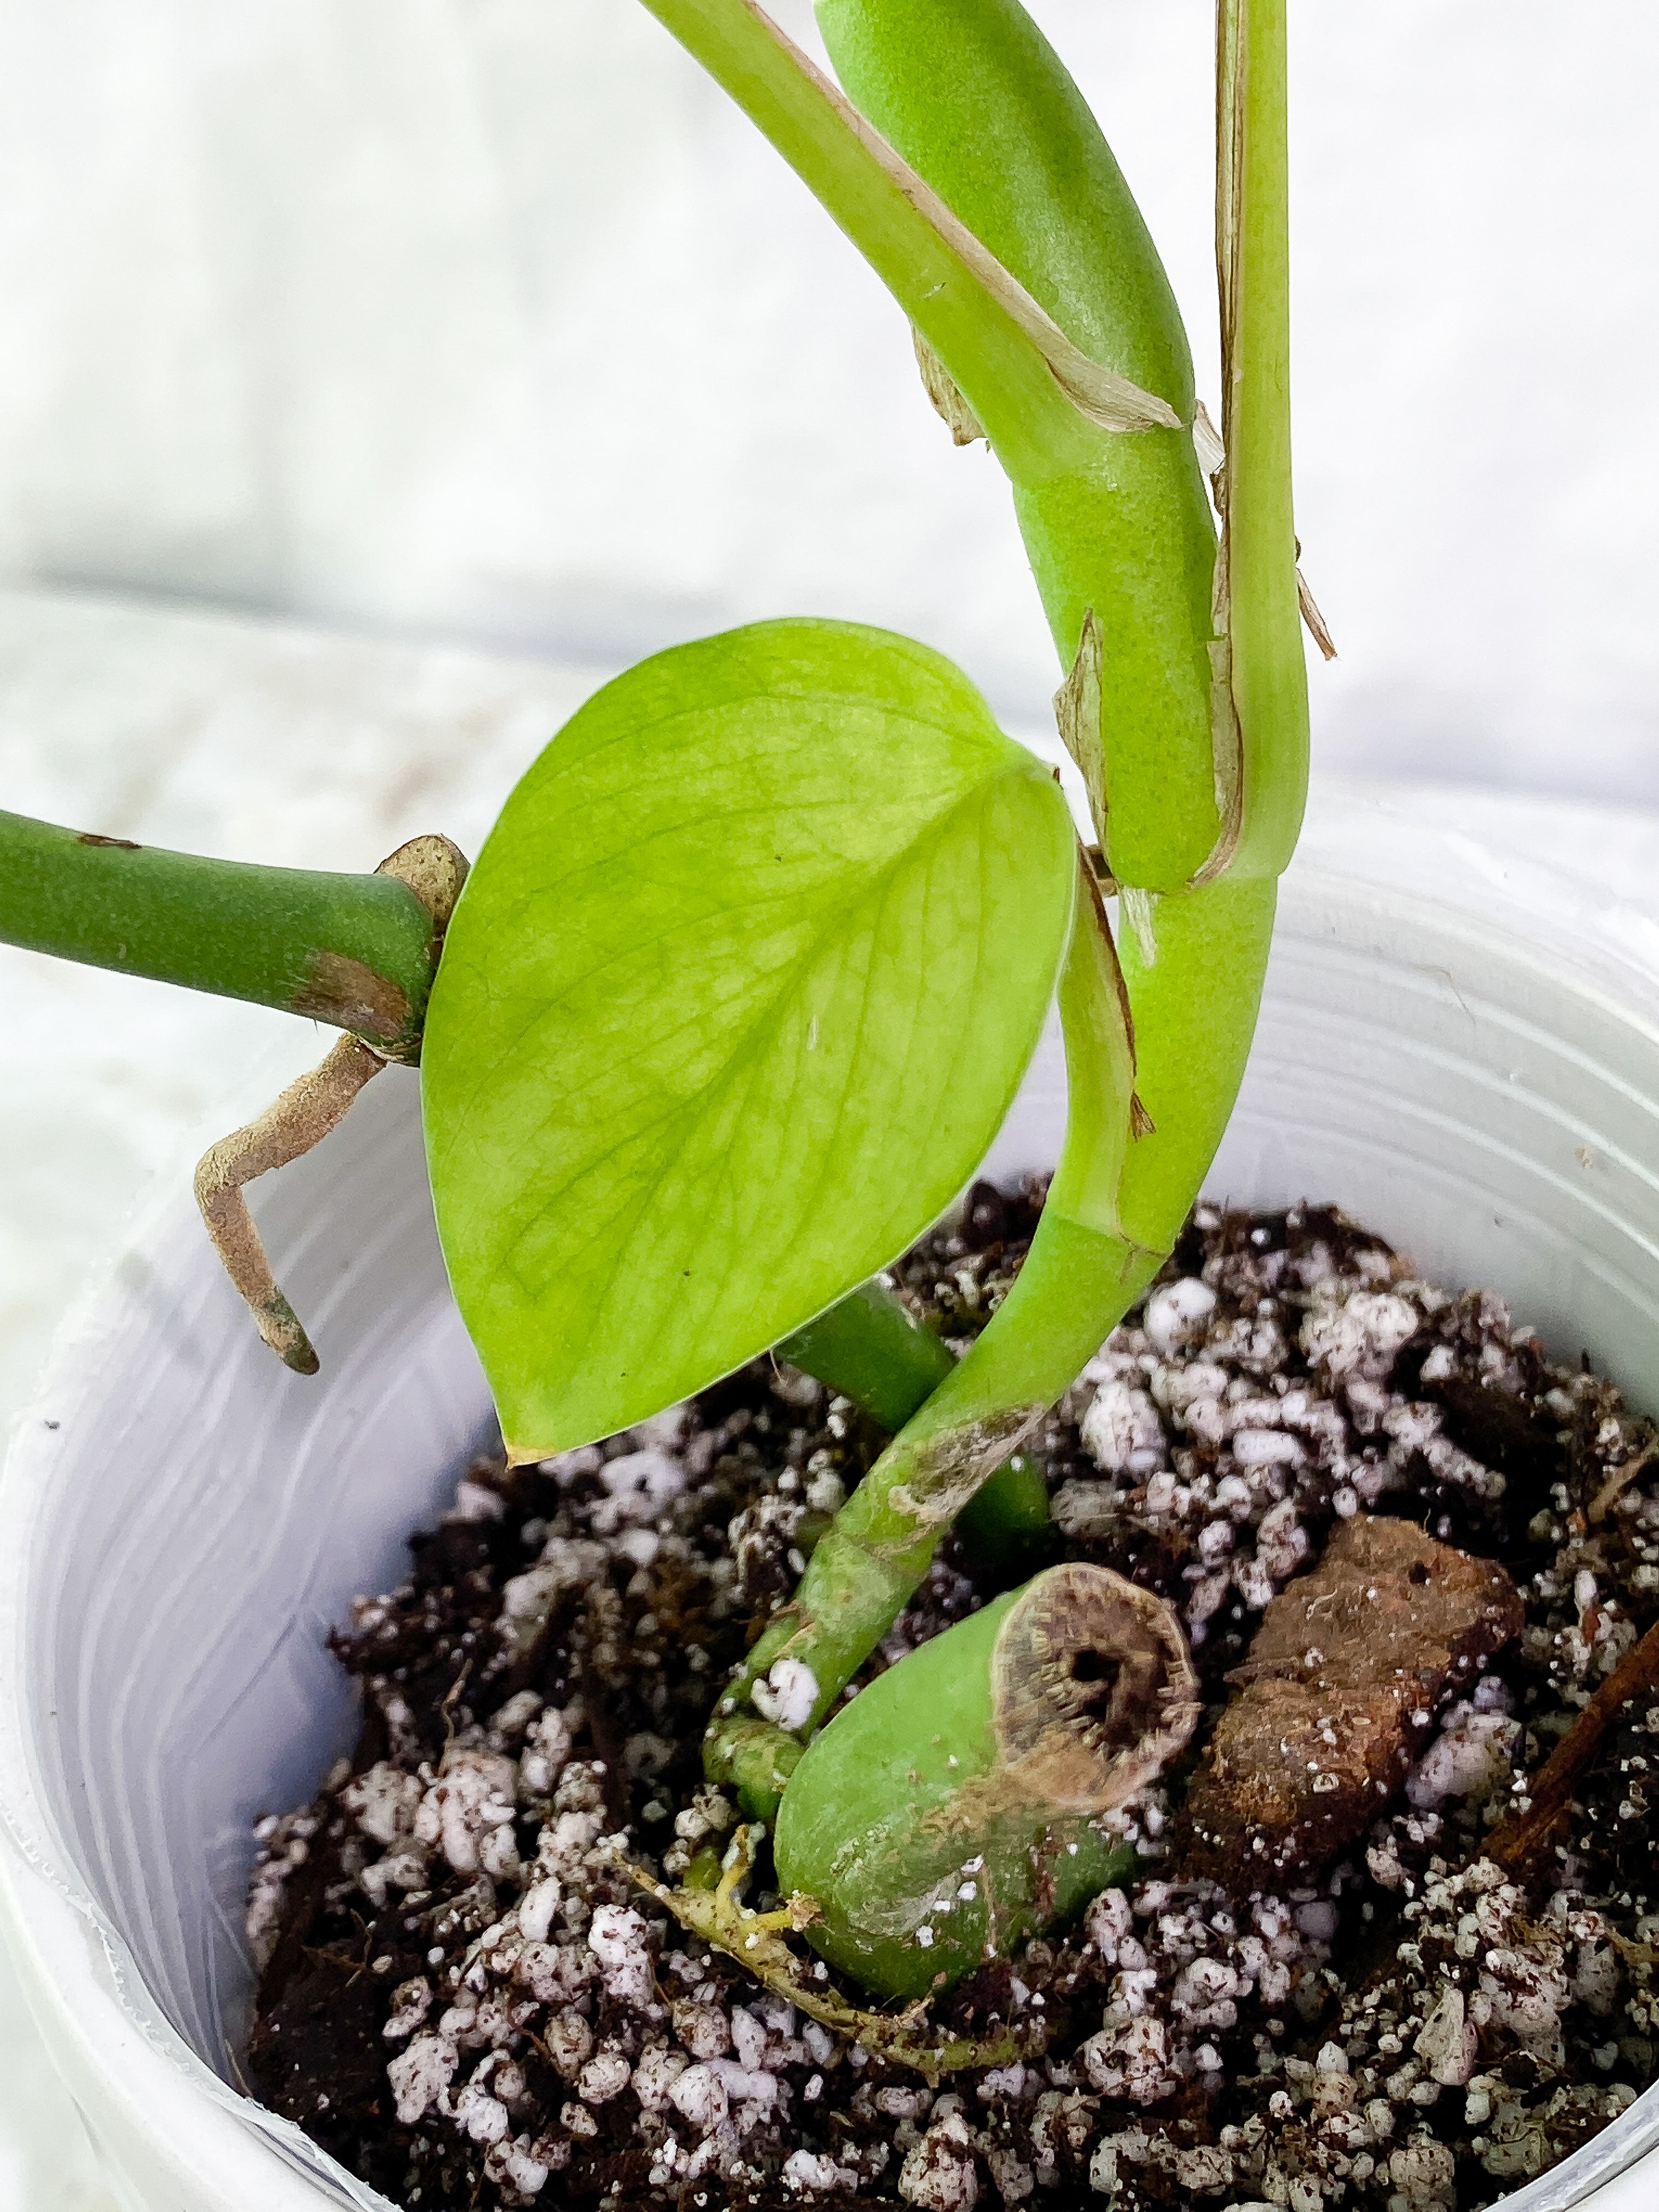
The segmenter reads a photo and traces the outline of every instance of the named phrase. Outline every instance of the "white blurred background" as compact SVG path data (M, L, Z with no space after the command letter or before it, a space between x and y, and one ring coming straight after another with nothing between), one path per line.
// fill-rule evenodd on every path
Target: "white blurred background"
M802 190L633 0L0 0L0 803L83 826L249 858L366 867L414 830L444 827L473 849L515 772L602 675L658 645L763 614L830 612L908 629L962 660L1015 730L1039 731L1056 673L994 463L953 449L917 386L902 319ZM1437 799L1520 839L1569 841L1592 872L1609 849L1585 800L1625 811L1625 866L1641 875L1640 810L1659 806L1654 367L1659 15L1633 0L1297 0L1292 9L1298 507L1305 568L1342 651L1313 681L1319 778L1361 775L1506 791ZM18 1404L58 1310L148 1173L250 1109L322 1042L270 1016L0 953L0 1405ZM1096 105L1169 261L1213 406L1208 0L1030 0ZM101 2207L89 2165L0 1988L0 2206ZM806 0L784 0L787 27L811 42Z
M197 599L410 635L608 659L761 613L828 611L905 628L959 656L1011 716L1039 714L1054 676L994 463L954 452L920 395L897 312L769 150L633 0L5 0L0 22L0 568L19 578ZM1298 504L1308 568L1344 655L1317 693L1325 763L1648 799L1656 796L1651 376L1659 331L1655 285L1659 16L1634 0L1297 1L1293 15ZM1213 403L1207 0L1036 0L1035 9L1094 100L1169 261ZM783 0L789 27L811 38L806 0Z

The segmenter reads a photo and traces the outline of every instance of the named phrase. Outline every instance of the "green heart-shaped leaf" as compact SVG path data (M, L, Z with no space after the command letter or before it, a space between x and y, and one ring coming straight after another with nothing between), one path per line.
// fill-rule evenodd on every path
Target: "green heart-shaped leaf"
M510 1453L521 1462L615 1431L699 1389L799 1326L891 1259L945 1207L972 1172L1007 1109L1040 1030L1068 930L1074 871L1067 810L1047 770L997 730L980 695L949 662L907 640L847 624L783 621L741 630L659 654L606 686L574 716L522 779L483 848L452 921L427 1016L422 1069L428 1148L440 1231L456 1295L494 1389Z

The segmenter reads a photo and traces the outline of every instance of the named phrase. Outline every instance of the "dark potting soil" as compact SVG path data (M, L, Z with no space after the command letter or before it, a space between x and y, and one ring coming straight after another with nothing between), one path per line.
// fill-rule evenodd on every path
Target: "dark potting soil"
M1504 1852L1538 1770L1659 1614L1659 1469L1654 1429L1594 1374L1558 1369L1490 1293L1446 1294L1331 1209L1255 1217L1200 1208L1169 1267L1027 1448L1049 1480L1060 1555L1114 1568L1179 1610L1207 1705L1189 1755L1104 1823L1139 1850L1139 1872L1067 1929L971 1977L934 2008L954 2033L1014 2027L1024 2055L929 2083L819 2026L684 1931L629 1878L623 1856L672 1882L726 1840L735 1810L700 1779L699 1738L715 1694L883 1440L846 1402L768 1358L636 1431L526 1471L476 1462L398 1589L359 1601L333 1647L363 1688L362 1741L309 1807L263 1821L247 1924L262 1977L245 2070L259 2094L386 2195L422 2212L498 2206L765 2208L842 2197L945 2212L1024 2204L1470 2212L1521 2185L1615 2118L1656 2075L1659 1690L1623 1701L1546 1850L1518 1863ZM890 1279L950 1340L972 1338L1018 1271L1042 1194L979 1189ZM864 1679L1032 1570L973 1556L953 1538ZM1390 1692L1403 1654L1415 1688Z

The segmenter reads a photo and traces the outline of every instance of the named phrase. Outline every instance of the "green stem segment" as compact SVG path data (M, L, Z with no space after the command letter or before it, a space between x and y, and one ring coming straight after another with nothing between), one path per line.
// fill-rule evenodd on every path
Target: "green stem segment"
M1136 1024L1136 1087L1154 1129L1129 1147L1120 1190L1120 1217L1127 1234L1140 1243L1168 1250L1194 1203L1231 1117L1248 1060L1267 964L1277 896L1275 880L1229 878L1156 903L1152 918L1154 944L1143 945L1133 931L1125 932L1121 955Z
M875 1280L863 1285L777 1346L781 1357L847 1397L884 1429L896 1433L954 1368L956 1359L943 1341L914 1321L897 1297Z
M1161 1258L1070 1221L1049 1206L1022 1272L992 1324L871 1470L814 1550L793 1601L768 1627L720 1703L704 1750L710 1778L732 1784L750 1816L770 1820L807 1737L820 1725L924 1577L943 1532L1097 1351L1111 1324L1149 1281ZM788 1731L767 1719L753 1698L761 1684L763 1706L784 1689L788 1661L811 1670L811 1710Z
M202 858L69 830L9 813L0 813L0 940L82 963L279 1008L354 1032L391 1058L416 1050L435 952L433 916L407 884L390 876L296 871Z
M1106 419L1130 427L1176 420L1167 402L1090 358L961 222L925 179L915 174L752 0L645 0L645 4L757 125L849 237L935 350L986 392L985 427L1024 462L1042 467L1072 441L1085 447Z
M1209 655L1214 528L1188 429L1193 414L1191 361L1171 293L1136 208L1081 94L1021 8L1003 0L823 0L819 20L844 86L882 138L869 131L750 0L646 0L646 3L748 113L860 248L962 391L1013 483L1021 526L1061 656L1069 666L1092 605L1114 641L1105 689L1115 744L1109 860L1120 880L1168 890L1186 883L1217 840ZM1117 416L1077 398L1089 369L1135 400ZM1057 347L1020 307L1023 300L1055 334Z
M939 1338L914 1321L898 1299L878 1281L867 1282L776 1347L781 1356L848 1399L890 1434L899 1431L954 1368L955 1357ZM1048 1547L1051 1528L1047 1486L1038 1467L1018 1458L994 1474L966 1509L957 1528L970 1550L986 1557L1003 1556L1011 1549L1035 1557Z
M1183 425L1195 409L1190 353L1171 289L1153 244L1096 119L1061 62L1016 0L818 0L817 18L839 76L859 107L1091 357L1169 400ZM1118 882L1170 891L1186 884L1212 850L1220 825L1215 792L1212 662L1215 523L1190 434L1183 428L1050 442L1033 456L1002 436L992 365L927 335L978 416L1012 481L1018 517L1063 667L1073 665L1091 607L1107 635L1099 699L1109 755L1107 817L1098 825L1110 868Z
M1238 877L1275 878L1288 864L1300 829L1308 785L1309 716L1292 501L1290 384L1287 67L1285 0L1222 0L1218 18L1217 249L1222 304L1224 483L1227 541L1223 585L1232 703L1238 726L1238 817L1223 848L1226 872Z
M770 1820L805 1745L921 1581L945 1527L1078 1374L1151 1280L1177 1235L1225 1127L1249 1054L1273 926L1275 884L1229 880L1158 903L1156 958L1150 963L1132 935L1123 949L1126 981L1144 1024L1133 1068L1134 1093L1157 1127L1130 1136L1129 1064L1109 942L1083 906L1062 984L1070 1103L1066 1144L1029 1256L1008 1297L982 1335L878 1462L814 1551L794 1600L766 1629L720 1702L704 1748L709 1776L734 1788L750 1817ZM766 1717L765 1708L787 1684L781 1662L811 1669L811 1710L787 1730Z

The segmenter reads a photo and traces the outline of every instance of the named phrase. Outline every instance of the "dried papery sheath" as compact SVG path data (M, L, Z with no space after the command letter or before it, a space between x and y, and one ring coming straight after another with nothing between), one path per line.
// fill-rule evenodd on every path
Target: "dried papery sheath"
M1200 468L1212 486L1212 495L1218 514L1224 505L1224 487L1219 481L1225 458L1225 451L1219 432L1201 399L1196 404L1192 428L1194 447Z
M1104 645L1103 629L1093 606L1085 609L1076 657L1066 680L1054 696L1054 707L1060 738L1084 778L1091 821L1103 853L1109 848L1107 769L1104 738L1102 669Z
M1102 1567L1073 1562L1052 1569L921 1647L866 1688L811 1744L787 1787L774 1843L781 1887L814 1898L823 1909L808 1937L827 1957L884 1995L913 1996L950 1984L988 1959L1004 1955L1036 1925L1061 1920L1126 1871L1129 1856L1100 1817L1133 1797L1188 1741L1199 1713L1195 1680L1178 1620L1165 1602Z
M950 428L955 444L963 447L987 438L987 433L969 403L948 372L939 356L918 330L913 330L913 344L923 386L937 413Z
M1298 566L1297 573L1298 604L1304 623L1327 662L1337 658L1337 648L1322 612Z
M1149 969L1155 965L1158 955L1156 921L1158 894L1127 884L1120 887L1121 911L1132 933L1143 965Z

